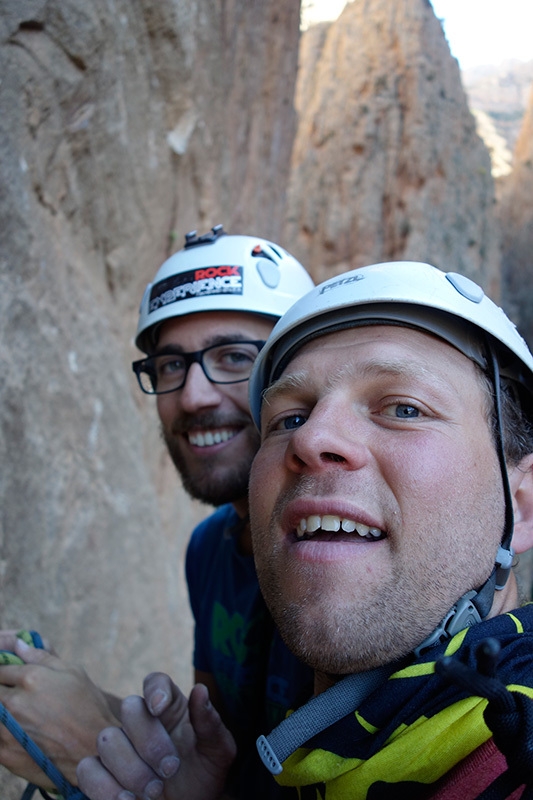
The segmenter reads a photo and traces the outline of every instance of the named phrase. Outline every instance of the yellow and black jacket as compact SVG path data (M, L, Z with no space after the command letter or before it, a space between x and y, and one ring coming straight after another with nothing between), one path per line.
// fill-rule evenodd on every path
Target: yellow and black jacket
M494 745L483 715L488 702L451 683L435 672L435 661L445 655L453 656L474 669L476 665L476 649L488 636L497 639L501 646L497 676L508 689L533 698L533 603L486 621L462 631L445 644L433 648L414 662L395 673L352 713L319 734L284 761L282 773L275 779L283 786L298 787L295 795L304 800L389 800L406 797L414 800L431 798L468 800L479 796L478 786L487 786L496 775L506 769L506 761ZM518 797L522 792L501 796Z

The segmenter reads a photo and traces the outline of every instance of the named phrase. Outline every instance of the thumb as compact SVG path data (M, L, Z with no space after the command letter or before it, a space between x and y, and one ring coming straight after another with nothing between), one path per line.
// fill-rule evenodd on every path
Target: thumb
M201 684L196 684L192 689L189 700L189 710L191 722L197 738L197 747L200 752L209 757L212 763L227 769L236 756L236 745L232 734L224 724L220 716L210 701L207 687Z

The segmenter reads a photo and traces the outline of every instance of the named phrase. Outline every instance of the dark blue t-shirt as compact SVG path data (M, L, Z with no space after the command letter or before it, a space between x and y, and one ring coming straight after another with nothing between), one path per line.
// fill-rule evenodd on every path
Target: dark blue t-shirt
M242 759L246 753L248 790L257 789L256 780L269 784L269 774L259 761L255 749L256 736L270 732L285 716L288 709L293 709L309 698L312 692L312 671L298 661L286 647L274 626L259 589L253 557L239 552L238 539L244 524L231 505L225 505L197 526L192 535L186 555L186 572L190 601L195 621L194 665L197 670L211 673L225 702L227 721L237 740ZM278 791L272 781L272 797Z

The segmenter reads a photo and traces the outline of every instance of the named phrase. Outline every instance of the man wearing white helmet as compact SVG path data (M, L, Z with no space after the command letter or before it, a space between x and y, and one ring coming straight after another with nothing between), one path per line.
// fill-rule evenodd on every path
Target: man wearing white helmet
M326 281L295 304L278 323L256 361L250 382L250 405L263 437L250 480L250 507L255 560L261 588L279 630L292 651L315 670L315 696L257 743L265 763L283 787L297 787L299 797L327 800L410 797L439 799L517 798L533 786L533 604L522 605L512 567L514 556L533 547L533 357L510 321L470 279L423 264L399 262L361 268ZM196 750L181 748L179 723L170 738L138 699L132 705L123 731L105 730L98 745L102 761L88 759L79 765L80 786L95 800L105 785L113 798L118 786L141 794L157 765L147 747L159 746L158 754L181 756L183 765L163 785L164 800L175 800L191 783L185 764L196 777L207 774ZM215 798L229 748L223 739L218 756L208 759L211 771L199 794L188 793L189 800Z
M163 437L189 495L221 508L194 531L187 553L186 569L190 600L195 620L195 680L208 686L211 699L242 748L249 744L258 721L275 724L305 687L307 675L275 632L258 587L252 555L247 495L250 466L259 445L259 436L248 410L248 381L252 366L276 320L314 284L300 263L278 245L256 237L225 235L220 225L205 236L187 235L185 248L167 259L146 289L141 305L136 345L149 356L133 364L141 389L156 396ZM247 780L239 769L239 783ZM253 763L256 753L246 760Z
M145 291L140 308L136 343L145 356L132 364L142 391L156 396L163 438L189 495L220 508L194 530L187 553L186 568L191 605L196 622L194 654L195 681L206 685L212 702L238 742L241 759L230 780L231 796L247 796L246 784L261 766L253 743L262 726L276 724L312 683L312 671L297 662L276 632L259 590L252 556L247 497L249 470L260 440L248 407L248 380L253 363L277 319L314 284L305 269L281 246L257 237L227 235L219 225L206 235L187 234L185 247L167 259ZM77 741L67 714L85 702L90 710L94 700L82 678L67 694L66 683L57 682L58 662L51 663L50 681L40 678L43 701L47 697L48 722L44 730L37 725L39 700L35 692L22 695L24 668L19 668L20 684L16 698L5 688L0 696L34 732L34 737L46 753L51 693L58 695L59 717L53 724L70 732L71 742ZM60 759L67 778L74 778L76 762L94 747L95 733L111 720L91 714L92 723L82 736L83 747L66 744ZM170 694L164 678L150 683L155 698ZM279 793L273 781L264 780L258 797ZM51 655L31 652L23 657L42 666ZM0 645L21 652L21 645L4 636ZM0 750L1 762L13 768L12 752ZM118 700L107 698L118 715ZM37 779L17 765L19 773ZM157 709L164 714L165 701Z

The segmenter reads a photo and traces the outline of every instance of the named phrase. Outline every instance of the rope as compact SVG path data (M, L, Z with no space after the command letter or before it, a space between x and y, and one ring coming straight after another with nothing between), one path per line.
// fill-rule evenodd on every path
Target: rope
M4 704L0 702L0 721L14 737L51 781L65 800L89 800L79 789L73 786L68 781L39 747L27 734L7 709ZM43 649L42 640L38 633L31 631L21 631L17 635L29 644ZM21 800L31 800L36 790L39 790L42 796L51 800L59 800L52 797L33 783L29 783L22 796ZM2 650L0 664L23 664L24 662L14 654Z
M476 652L477 669L473 669L451 657L443 657L436 662L435 671L450 681L459 685L473 695L484 697L489 701L484 713L485 722L492 733L495 744L506 758L508 769L492 782L479 796L478 800L500 800L507 797L521 785L527 786L521 798L533 800L533 700L520 692L509 691L497 676L497 664L500 648L499 642L494 639L485 639L479 646Z

